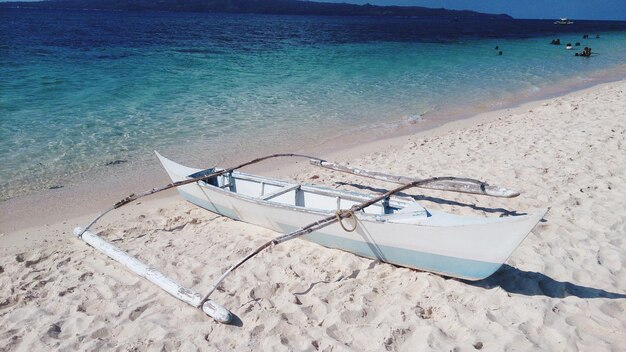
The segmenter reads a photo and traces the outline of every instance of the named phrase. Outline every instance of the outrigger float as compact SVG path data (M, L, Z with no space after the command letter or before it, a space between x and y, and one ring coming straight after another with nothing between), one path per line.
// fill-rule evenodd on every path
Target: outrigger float
M276 154L256 159L231 168L195 169L178 164L156 153L173 182L139 194L128 196L98 216L84 228L75 228L75 235L137 274L149 280L183 302L198 308L219 322L229 323L233 317L228 310L209 298L222 281L233 271L266 248L299 237L326 247L339 249L362 256L397 265L468 280L482 280L497 271L546 213L546 209L524 215L493 218L463 216L427 209L415 201L395 196L400 192L415 187L507 198L519 196L519 192L468 178L440 177L421 179L386 174L347 166L308 156L296 154ZM90 227L105 214L140 198L174 187L189 202L215 213L276 231L283 234L266 242L234 264L203 295L181 285L89 231ZM236 171L242 167L276 157L298 157L310 159L311 164L328 169L399 184L400 186L381 195L364 194L278 180Z

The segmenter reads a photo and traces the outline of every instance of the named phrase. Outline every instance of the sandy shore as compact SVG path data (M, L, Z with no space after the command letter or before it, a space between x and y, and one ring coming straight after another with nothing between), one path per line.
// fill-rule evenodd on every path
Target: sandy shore
M73 227L85 224L93 214L67 217L60 221L38 222L51 210L35 209L32 213L33 221L42 225L28 228L12 222L10 210L3 211L0 244L0 351L53 349L66 350L238 350L379 351L452 350L456 351L547 350L620 351L626 344L626 114L626 81L619 81L516 107L487 113L418 134L384 140L321 156L353 165L414 176L454 175L477 178L524 191L520 197L508 200L435 192L414 193L423 205L452 212L496 216L511 211L522 212L549 206L553 208L496 275L480 282L464 282L373 261L299 240L288 242L257 257L225 282L223 289L212 296L238 316L241 322L233 326L221 325L176 300L70 236ZM224 219L185 203L173 193L126 207L101 221L95 229L109 240L185 284L203 292L227 265L252 248L277 234L245 223ZM299 164L265 173L335 187L370 191L390 186ZM62 199L66 202L85 202L85 208L91 209L86 199Z

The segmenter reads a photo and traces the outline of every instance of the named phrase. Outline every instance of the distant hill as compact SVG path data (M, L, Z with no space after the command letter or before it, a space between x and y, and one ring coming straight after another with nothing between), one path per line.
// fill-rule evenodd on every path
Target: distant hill
M309 1L287 0L52 0L37 2L0 2L0 7L13 7L51 9L83 9L106 10L145 11L203 12L222 13L244 13L267 14L348 16L392 16L415 17L462 18L476 18L487 19L491 18L510 19L511 17L505 14L486 14L473 11L463 11L418 7L361 5L342 3L325 3Z

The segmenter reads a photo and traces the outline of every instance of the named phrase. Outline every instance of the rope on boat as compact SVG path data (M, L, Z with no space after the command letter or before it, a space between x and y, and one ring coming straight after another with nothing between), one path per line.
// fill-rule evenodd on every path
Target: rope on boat
M344 210L340 209L335 212L335 216L336 216L338 222L344 231L348 232L352 232L356 230L357 224L357 219L355 215L353 210ZM343 223L343 218L348 218L352 219L352 228L347 228ZM347 214L345 217L342 215Z

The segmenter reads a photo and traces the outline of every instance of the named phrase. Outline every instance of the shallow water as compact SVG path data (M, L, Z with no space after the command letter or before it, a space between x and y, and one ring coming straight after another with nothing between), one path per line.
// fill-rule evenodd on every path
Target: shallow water
M493 106L547 90L555 85L590 81L610 71L623 76L626 57L626 22L577 22L576 26L553 26L550 21L506 21L458 22L443 20L195 14L25 10L17 9L0 12L0 124L0 199L4 199L55 186L68 177L86 177L117 163L153 161L151 151L156 149L171 154L193 154L197 160L211 160L214 156L276 150L289 150L373 126L396 127L406 122L420 121L422 114L468 106ZM563 44L570 42L593 47L594 58L580 58L561 47L547 44L557 36ZM582 33L589 33L593 39L582 40Z

